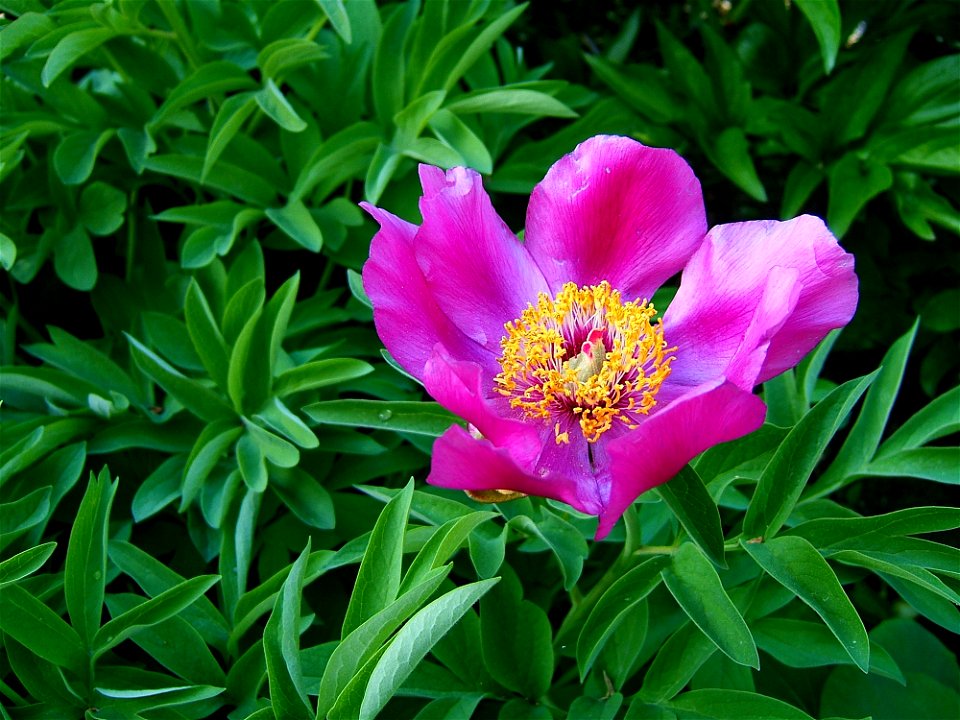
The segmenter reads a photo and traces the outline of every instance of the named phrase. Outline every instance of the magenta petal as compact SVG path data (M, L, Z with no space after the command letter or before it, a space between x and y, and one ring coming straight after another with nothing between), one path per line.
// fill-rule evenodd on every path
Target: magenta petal
M584 512L597 513L597 506L583 505L576 482L570 478L555 478L546 479L518 464L511 452L512 448L495 447L490 441L473 439L461 426L454 426L436 441L433 447L431 467L427 482L435 486L466 490L506 490L555 499L568 504Z
M492 393L493 383L492 377L486 377L477 363L453 359L443 346L438 344L424 370L424 383L428 393L444 407L474 425L481 434L498 446L509 446L512 456L528 466L532 466L538 455L542 444L537 427L533 424L499 414L496 400L487 396Z
M535 301L539 292L548 290L543 277L527 250L495 212L476 172L465 168L453 168L445 173L438 168L420 165L420 174L424 192L419 205L424 221L417 235L415 249L417 261L434 296L447 315L465 334L498 356L505 323L516 318L528 304Z
M423 378L424 365L439 341L457 356L492 367L497 367L495 356L462 333L441 310L426 283L413 254L413 244L418 228L381 209L362 202L362 207L380 223L381 228L371 242L370 257L363 269L363 286L374 307L374 318L376 329L385 346L402 367L419 379Z
M672 150L650 148L626 137L598 136L581 143L573 152L557 161L532 193L527 213L525 242L555 293L569 280L583 286L607 280L627 298L649 297L663 282L680 270L701 242L707 229L699 181L685 161Z
M667 342L678 347L669 383L673 388L694 386L713 378L726 377L747 390L795 365L832 329L844 326L854 314L858 296L852 256L844 252L819 218L806 215L786 222L756 221L713 227L684 271L679 291L663 318Z
M653 414L635 430L610 443L608 450L612 480L609 495L601 514L596 540L606 536L629 505L644 492L669 480L692 458L713 445L740 437L761 427L767 408L758 397L726 381L693 391Z

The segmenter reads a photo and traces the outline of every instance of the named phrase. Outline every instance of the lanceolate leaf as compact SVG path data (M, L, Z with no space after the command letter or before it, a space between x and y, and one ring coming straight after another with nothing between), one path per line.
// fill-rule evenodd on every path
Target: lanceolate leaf
M759 537L769 538L776 533L787 519L827 444L844 418L875 377L875 373L864 377L849 381L833 391L800 420L777 450L762 474L744 520L744 535L750 538Z
M0 629L39 656L58 666L68 668L82 677L86 672L88 657L85 648L85 644L76 631L56 613L26 590L17 585L9 585L0 592Z
M58 545L54 542L48 542L21 552L5 560L0 563L0 587L8 583L15 582L31 574L43 566Z
M395 630L436 591L449 572L449 565L429 571L424 575L420 583L370 618L343 639L331 655L320 683L317 716L323 718L334 705L347 684L364 664L381 648Z
M717 647L733 660L742 665L759 668L759 660L753 639L743 618L727 594L716 571L709 561L693 543L684 543L673 556L669 567L662 571L663 580L678 603L691 619Z
M717 507L707 491L697 471L687 465L669 482L659 487L657 491L680 521L684 529L710 560L720 568L726 567L724 556L724 540Z
M373 720L436 642L446 634L465 612L498 582L498 577L462 586L445 594L418 612L404 625L377 663L367 684L359 714L360 720Z
M106 581L108 526L111 507L118 483L111 480L109 472L105 467L98 476L90 475L90 479L70 535L64 573L64 592L67 608L73 627L87 646L92 648L95 635L99 629Z
M390 604L396 597L399 588L403 542L413 490L412 479L403 490L387 503L371 533L367 551L364 555L343 624L342 637L346 637L366 620Z
M264 650L272 704L275 716L293 720L313 720L314 715L307 697L300 661L299 640L300 606L305 567L310 550L310 541L294 564L277 598L271 615L264 630Z
M844 592L834 572L816 549L807 541L799 537L785 536L760 543L742 542L744 548L764 570L799 597L818 613L843 646L858 667L866 673L869 668L870 646L865 628L857 612Z
M194 602L219 580L219 576L196 576L121 614L103 625L97 633L92 642L94 659L125 639L137 628L157 624L177 614Z
M863 406L856 422L847 437L836 458L821 478L810 490L809 495L819 497L828 494L849 481L849 477L862 470L873 456L878 446L891 410L897 395L910 351L919 323L915 322L912 328L893 345L884 357L879 373L866 395Z
M585 622L577 640L577 660L582 681L609 639L614 636L618 628L646 597L661 581L660 572L668 562L666 556L646 561L617 580L600 598Z

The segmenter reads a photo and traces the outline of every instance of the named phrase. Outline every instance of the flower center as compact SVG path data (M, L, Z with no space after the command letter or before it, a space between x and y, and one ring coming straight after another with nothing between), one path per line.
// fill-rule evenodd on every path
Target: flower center
M650 323L657 311L645 301L623 303L619 292L604 281L597 285L577 287L575 283L566 283L554 299L541 292L535 305L529 304L518 319L504 324L506 334L501 341L502 354L499 360L502 370L495 378L496 391L509 398L510 405L529 418L553 422L556 443L569 443L569 430L577 423L585 438L592 444L618 420L631 429L637 427L640 415L646 415L656 403L655 396L670 371L674 348L667 348L661 322Z

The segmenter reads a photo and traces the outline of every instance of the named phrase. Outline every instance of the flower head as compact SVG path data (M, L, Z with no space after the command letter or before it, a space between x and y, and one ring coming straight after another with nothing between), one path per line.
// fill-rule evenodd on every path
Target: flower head
M649 148L625 137L599 136L587 140L552 166L530 197L524 241L519 240L494 211L476 172L463 168L420 167L422 225L414 226L374 206L363 205L381 225L362 275L378 331L388 350L440 404L469 421L470 429L454 426L436 441L428 482L488 497L494 490L555 498L599 517L598 539L604 537L638 495L670 479L694 456L713 445L745 435L761 425L767 410L752 388L796 364L828 331L848 323L857 305L857 283L852 260L818 217L804 216L784 222L754 221L707 228L699 183L688 165L673 151ZM648 300L663 282L682 270L680 289L662 317Z

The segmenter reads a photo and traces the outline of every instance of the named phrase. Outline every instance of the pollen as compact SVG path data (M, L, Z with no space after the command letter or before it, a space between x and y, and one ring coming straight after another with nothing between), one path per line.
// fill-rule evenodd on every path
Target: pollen
M656 404L656 394L669 373L675 347L667 347L661 321L652 322L657 312L646 300L623 302L620 292L604 281L597 285L579 287L573 282L566 283L554 299L544 292L514 320L505 324L505 334L501 340L500 372L495 379L495 391L509 399L510 406L526 417L552 425L556 442L561 444L570 442L570 433L578 428L588 442L596 442L604 433L617 426L633 429Z

